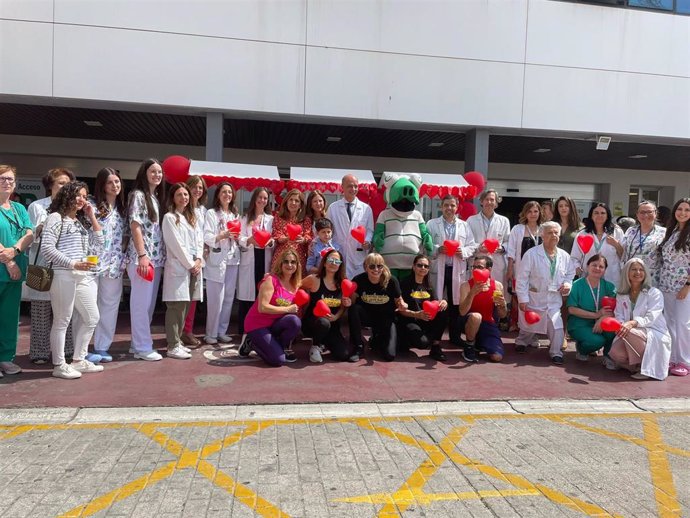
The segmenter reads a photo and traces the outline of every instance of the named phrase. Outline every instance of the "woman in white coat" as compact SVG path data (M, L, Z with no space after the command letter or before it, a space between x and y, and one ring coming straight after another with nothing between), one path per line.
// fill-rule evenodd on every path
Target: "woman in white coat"
M230 320L238 276L239 256L239 248L237 242L240 232L228 227L228 223L239 218L237 209L235 205L235 190L231 184L225 181L218 184L214 196L212 209L207 211L204 227L204 241L209 248L209 254L206 265L207 314L206 331L204 338L205 343L215 346L220 342L226 344L232 343L232 339L228 334Z
M569 294L574 274L569 255L557 246L559 240L561 228L558 223L550 221L542 224L540 228L542 244L527 251L523 257L516 273L516 290L520 313L520 331L515 342L517 352L525 352L527 345L531 345L538 334L546 334L550 342L550 356L553 363L559 365L563 363L563 355L561 351L565 332L561 315L563 297ZM539 321L531 324L526 321L525 311L533 311L539 315Z
M650 272L643 259L635 257L627 261L622 270L622 276L616 299L615 317L622 325L613 342L609 355L617 365L631 371L633 379L646 379L651 378L663 380L668 376L671 347L671 337L663 314L664 306L663 294L656 288L652 287Z
M185 319L191 300L201 300L202 275L201 277L203 244L195 229L195 214L190 204L191 192L185 183L176 183L170 190L168 195L167 210L162 223L162 230L167 253L163 277L163 300L166 304L165 327L169 358L182 359L192 358L190 352L181 341Z
M257 296L257 286L266 273L270 271L274 243L271 237L264 247L260 247L254 236L254 232L259 231L266 232L270 236L272 232L273 222L273 216L268 213L268 206L270 195L269 191L264 187L258 187L253 191L247 211L241 221L241 233L239 238L240 256L239 274L237 296L239 304L238 319L238 330L244 342L245 335L244 328L244 320Z

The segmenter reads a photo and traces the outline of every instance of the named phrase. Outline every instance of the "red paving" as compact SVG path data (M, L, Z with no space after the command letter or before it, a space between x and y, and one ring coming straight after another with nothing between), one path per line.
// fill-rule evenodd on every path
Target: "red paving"
M1 407L114 407L333 402L374 402L533 399L625 399L690 396L690 378L669 377L665 382L631 380L624 371L606 371L595 358L586 363L575 361L573 344L565 355L566 363L561 367L550 365L547 349L530 349L527 354L518 355L513 352L512 339L508 339L506 359L500 364L481 363L468 365L462 359L459 349L445 349L449 360L443 365L427 358L427 351L414 352L389 363L381 361L373 354L366 360L355 364L330 362L326 353L323 365L308 362L309 341L296 344L297 363L273 369L258 361L216 361L211 348L205 346L193 352L193 358L187 361L168 359L151 363L133 359L126 353L129 347L129 323L122 324L111 351L116 361L105 365L105 372L85 375L79 380L53 379L50 366L33 366L28 359L28 317L22 316L17 362L26 370L21 374L0 379ZM165 346L162 324L153 323L155 344L163 354Z

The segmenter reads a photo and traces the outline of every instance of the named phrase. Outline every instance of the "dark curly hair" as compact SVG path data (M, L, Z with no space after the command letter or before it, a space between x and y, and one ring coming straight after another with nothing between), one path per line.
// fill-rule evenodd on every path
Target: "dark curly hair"
M88 187L84 182L78 181L74 181L67 184L58 192L48 208L48 213L58 212L63 218L76 206L76 200L80 190L84 189L88 196ZM77 212L76 219L87 229L91 227L91 221L84 215L83 209Z

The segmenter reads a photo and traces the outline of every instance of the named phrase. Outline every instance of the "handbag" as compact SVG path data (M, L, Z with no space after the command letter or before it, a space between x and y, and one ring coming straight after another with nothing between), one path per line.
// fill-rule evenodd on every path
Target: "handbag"
M29 264L28 266L26 280L26 285L30 288L40 292L45 292L50 290L52 283L54 272L52 268L52 264L48 266L41 266L36 264L39 256L42 243L43 234L42 233L39 242L39 246L36 252L34 260L34 264ZM59 236L55 246L58 246L62 231L62 223L61 223Z

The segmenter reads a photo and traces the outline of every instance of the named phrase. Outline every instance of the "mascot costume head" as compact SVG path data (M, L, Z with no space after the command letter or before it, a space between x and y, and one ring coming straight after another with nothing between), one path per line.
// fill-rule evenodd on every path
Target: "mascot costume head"
M422 184L422 179L417 173L384 173L381 183L385 187L384 198L388 207L381 212L377 220L373 241L374 248L384 257L386 263L396 277L401 278L410 274L414 257L421 252L431 253L433 249L432 239L427 229L421 213L414 208L419 202L419 189Z

